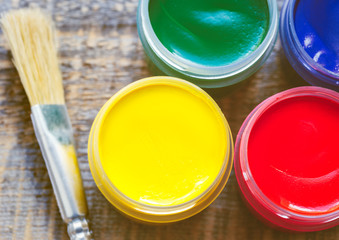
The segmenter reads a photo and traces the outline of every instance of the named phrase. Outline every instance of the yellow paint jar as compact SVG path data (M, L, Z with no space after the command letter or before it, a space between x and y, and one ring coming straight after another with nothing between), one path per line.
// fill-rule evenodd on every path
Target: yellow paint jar
M88 151L90 168L94 179L101 192L118 210L131 217L145 222L162 223L178 221L189 217L199 212L208 206L219 194L227 182L233 163L233 143L230 129L227 122L218 106L211 97L198 87L186 81L170 77L152 77L137 81L125 87L107 101L99 112L93 124L89 138Z

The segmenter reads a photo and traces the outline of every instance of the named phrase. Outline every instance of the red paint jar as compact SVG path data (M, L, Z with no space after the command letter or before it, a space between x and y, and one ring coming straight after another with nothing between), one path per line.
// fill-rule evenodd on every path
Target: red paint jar
M339 225L339 149L338 145L339 127L339 93L319 87L308 86L291 89L277 94L265 100L252 111L243 124L237 136L235 151L235 171L239 186L245 201L253 212L261 219L273 226L284 229L295 231L317 231Z

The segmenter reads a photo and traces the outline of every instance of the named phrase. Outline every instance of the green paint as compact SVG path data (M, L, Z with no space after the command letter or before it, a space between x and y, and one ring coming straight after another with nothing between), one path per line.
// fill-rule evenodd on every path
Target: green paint
M252 52L258 47L265 37L268 30L269 20L269 14L267 0L150 0L149 7L149 13L152 26L157 36L163 45L171 52L184 58L196 63L211 66L219 66L229 64L236 61Z

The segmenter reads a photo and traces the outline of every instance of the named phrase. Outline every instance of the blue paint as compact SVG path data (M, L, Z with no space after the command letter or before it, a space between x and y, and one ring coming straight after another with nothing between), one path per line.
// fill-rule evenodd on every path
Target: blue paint
M300 0L295 10L295 29L300 42L303 47L313 60L327 69L335 73L339 73L339 0Z

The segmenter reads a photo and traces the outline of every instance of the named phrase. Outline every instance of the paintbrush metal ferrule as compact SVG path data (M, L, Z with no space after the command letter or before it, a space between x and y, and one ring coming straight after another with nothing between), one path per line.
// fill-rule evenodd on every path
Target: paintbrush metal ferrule
M61 104L38 104L31 107L31 117L36 135L43 155L52 184L62 218L68 225L68 234L72 240L83 240L92 239L86 216L88 212L86 200L83 187L74 144L73 133L70 120L67 111L66 106Z

